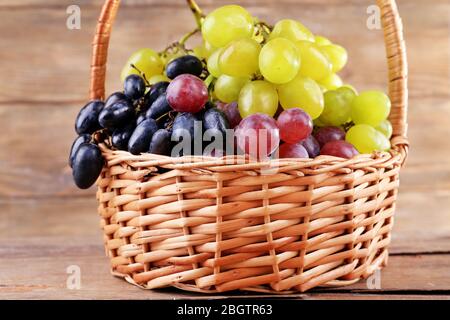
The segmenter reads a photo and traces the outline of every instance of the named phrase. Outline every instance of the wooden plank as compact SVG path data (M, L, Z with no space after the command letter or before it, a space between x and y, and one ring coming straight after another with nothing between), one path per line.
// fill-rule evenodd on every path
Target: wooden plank
M0 59L3 71L0 75L0 102L7 103L14 101L84 101L87 92L90 60L90 45L99 10L98 6L82 7L82 29L69 31L65 26L66 11L59 7L44 6L32 7L18 5L12 9L7 8L0 11L0 30L3 30ZM307 1L300 6L291 0L280 6L275 0L260 4L253 1L244 2L253 13L271 22L283 17L299 18L315 32L324 34L348 48L350 56L348 68L343 72L344 78L361 89L385 87L386 66L381 32L368 30L365 26L367 17L366 8L373 1L322 1L318 4L313 1ZM411 97L423 96L448 98L449 78L447 64L448 40L447 15L448 3L441 1L431 6L422 1L401 1L409 50L411 77ZM114 31L110 53L108 80L110 90L120 87L118 76L120 69L132 51L141 47L150 46L159 50L195 26L189 11L165 6L143 5L140 0L138 6L125 6L120 12ZM423 90L425 83L430 90Z

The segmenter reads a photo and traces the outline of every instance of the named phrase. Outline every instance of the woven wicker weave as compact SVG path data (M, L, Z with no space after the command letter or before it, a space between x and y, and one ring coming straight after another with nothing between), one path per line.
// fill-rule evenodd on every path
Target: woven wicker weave
M392 103L390 118L394 128L393 149L388 153L361 155L349 160L323 156L312 159L285 159L262 163L250 162L242 156L234 156L221 159L194 157L171 158L147 154L135 156L123 151L111 151L104 143L101 148L107 163L98 182L98 200L106 250L111 262L112 272L132 283L146 289L174 286L186 290L202 292L221 292L238 289L265 292L302 292L317 286L338 286L351 284L372 274L376 269L386 265L399 179L399 171L407 155L407 67L401 21L394 0L377 0L382 16L389 70L389 92ZM91 99L103 99L105 94L105 75L108 45L112 26L119 4L119 0L107 0L103 8L93 45Z

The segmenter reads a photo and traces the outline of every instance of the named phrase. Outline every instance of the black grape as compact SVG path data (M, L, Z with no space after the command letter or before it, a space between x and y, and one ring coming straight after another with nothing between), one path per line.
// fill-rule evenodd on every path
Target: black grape
M91 135L89 134L83 134L79 136L78 136L73 143L70 150L69 163L70 167L74 166L73 165L73 162L75 155L77 152L81 144L90 142L91 138Z
M126 96L133 100L137 100L143 97L145 93L146 87L144 79L138 75L134 74L132 74L127 77L124 82L124 92Z
M138 155L145 152L148 152L149 146L153 135L158 129L158 127L155 120L151 119L146 119L137 126L130 138L128 144L128 151L134 155Z
M204 130L216 130L220 131L225 137L226 131L227 129L231 129L227 118L225 114L220 110L216 108L212 108L207 110L203 113L203 122Z
M111 136L112 146L120 150L127 150L129 140L134 131L136 126L132 123L123 128L117 129L116 129Z
M105 108L109 107L110 106L116 102L120 100L129 100L129 99L124 93L120 92L115 92L109 96L105 102Z
M186 55L175 59L168 64L166 68L166 74L168 78L173 79L182 74L191 74L196 76L200 76L203 71L203 66L201 61L197 57L190 55Z
M132 119L135 114L134 108L130 102L126 100L119 100L113 104L108 107L103 109L99 116L99 121L100 125L104 128L110 129L114 129L122 127L128 123Z
M189 155L197 153L201 154L202 150L202 132L200 129L201 125L200 120L197 115L190 113L184 112L186 113L179 113L175 118L173 124L172 131L171 140L177 143L181 142L185 138L190 139L191 149L189 153L185 149L183 155Z
M98 119L100 113L104 107L104 103L99 100L94 100L85 105L80 111L76 119L75 126L76 131L79 135L84 134L91 134L100 129L101 129Z
M161 94L151 106L146 113L146 118L151 118L156 120L157 119L167 113L173 110L169 104L166 97L166 94Z
M149 153L151 153L161 155L165 155L170 156L171 151L172 149L171 136L171 132L165 129L159 129L153 136L150 144Z
M92 186L95 182L99 176L102 170L104 164L104 160L102 156L101 152L97 145L90 143L84 143L80 145L80 146L74 158L73 165L73 177L76 185L81 189L86 189Z
M148 110L158 97L163 94L166 93L167 87L169 86L169 82L162 81L164 82L159 82L152 85L149 91L145 96L144 100L144 104L143 108L144 110Z
M136 121L136 126L138 125L145 120L146 120L146 116L145 113L140 113L137 118Z

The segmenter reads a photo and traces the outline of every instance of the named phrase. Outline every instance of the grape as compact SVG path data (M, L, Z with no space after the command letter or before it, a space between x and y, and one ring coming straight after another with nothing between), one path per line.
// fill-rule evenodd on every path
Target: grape
M164 129L160 129L154 133L151 140L149 149L149 153L161 155L171 156L170 155L172 149L171 134L168 130Z
M334 126L338 126L342 125L346 123L350 120L351 110L351 105L353 100L356 96L353 91L347 88L342 87L337 90L328 91L324 94L324 98L325 104L324 110L319 118L324 124Z
M299 71L301 75L312 78L314 80L318 81L327 77L331 74L332 70L332 66L328 59L320 50L317 44L307 41L297 41L296 45L299 51L302 63Z
M318 130L314 135L315 138L318 142L321 147L322 147L327 143L331 141L344 140L346 135L344 131L341 129L337 127L323 127Z
M321 46L320 49L328 58L332 65L332 70L334 73L338 72L343 69L346 64L348 59L348 55L346 49L338 45L334 44L330 44L330 45Z
M393 129L391 122L389 120L385 120L381 122L375 129L379 131L383 134L389 139L392 137Z
M261 49L260 44L253 39L247 38L234 41L226 47L222 49L218 60L220 71L224 74L236 77L249 77L258 72L259 68L258 61Z
M148 119L152 119L156 120L165 114L166 114L172 110L172 109L167 99L166 94L161 94L146 112L146 118Z
M167 99L172 108L176 111L181 112L190 112L195 113L201 110L205 105L208 100L208 90L204 82L197 77L189 74L185 74L177 77L171 82L167 89Z
M233 103L225 104L220 104L216 107L220 110L225 114L228 120L230 127L230 128L234 129L240 123L242 119L240 115L238 106L237 102L231 102Z
M219 131L223 138L227 137L226 136L226 130L231 128L228 120L225 114L220 110L216 108L212 108L203 113L203 118L202 116L204 130L214 130Z
M201 130L196 130L196 128L199 128L200 120L197 115L190 113L186 112L182 112L177 115L174 120L173 124L173 128L171 137L171 141L178 142L183 141L182 145L183 149L181 150L176 149L172 151L172 156L177 156L190 155L202 152L202 134ZM187 142L184 141L185 138L190 140ZM190 149L186 149L187 146Z
M279 151L279 157L282 158L309 158L309 155L307 151L301 144L297 143L293 144L285 143L280 146Z
M295 45L289 40L282 38L276 38L269 41L262 49L259 56L259 67L264 78L269 81L276 84L281 84L286 83L294 79L300 69L301 61Z
M351 110L351 117L355 124L366 124L370 125L374 127L378 126L381 122L387 118L390 112L391 104L390 99L383 92L377 91L366 91L361 93L353 99Z
M75 126L76 131L79 135L84 134L91 134L97 130L102 129L98 121L98 117L104 107L104 103L99 100L93 100L84 106L80 111L76 119Z
M122 128L116 129L113 133L111 137L112 146L119 150L127 150L129 140L135 129L135 125L136 124L132 123Z
M120 92L115 92L108 97L105 102L105 108L107 108L116 102L120 100L129 100L129 99L124 93Z
M314 158L318 156L320 153L320 146L316 139L315 140L314 136L310 135L310 136L301 142L301 144L306 150L307 151L310 158Z
M203 68L202 62L196 57L191 55L186 55L175 59L170 62L166 67L166 74L168 78L173 79L182 74L191 74L196 76L200 76L202 74Z
M139 74L139 72L134 68L130 65L133 64L137 68L143 73L145 74L146 79L148 79L155 75L163 74L164 65L162 60L156 52L151 49L141 49L132 54L125 65L121 73L121 80L123 83L128 75L133 74Z
M323 123L320 119L320 117L313 120L314 127L324 127L327 125Z
M350 159L359 154L352 144L342 140L337 140L335 141L331 141L325 144L322 148L320 154Z
M74 181L78 188L83 189L87 189L93 185L99 176L102 170L104 164L104 160L101 153L100 149L95 144L89 143L82 143L79 147L73 161L73 177Z
M326 90L335 90L343 86L343 83L341 78L336 74L332 73L331 75L319 81L319 84L326 88Z
M205 49L206 57L207 58L209 58L214 52L218 50L218 48L212 45L208 42L205 39L203 43Z
M278 148L280 140L278 127L274 119L266 114L256 113L243 119L235 131L236 138L238 147L247 154L259 159L264 159Z
M315 38L315 43L319 46L323 46L332 44L332 42L328 39L322 36L318 35L316 35Z
M158 82L151 86L150 90L146 93L144 101L144 110L148 110L160 95L165 94L170 83L168 82Z
M132 100L137 100L143 97L145 93L146 87L144 80L138 75L133 74L128 76L125 80L124 85L124 92L126 96Z
M100 113L98 117L98 121L103 128L111 129L115 129L121 127L122 127L132 119L135 113L132 105L129 101L125 100L120 100L106 108L104 108Z
M214 87L214 92L217 98L221 101L228 103L238 100L240 91L245 84L249 82L249 78L239 77L232 77L225 75L221 75L217 80Z
M225 46L234 40L244 38L249 38L252 36L254 27L253 24L253 18L245 9L237 5L226 5L215 10L209 14L208 14L203 23L202 28L202 33L208 43L216 47L223 47Z
M148 79L148 83L151 85L154 85L161 82L170 82L170 80L166 75L160 74L162 75L155 75L151 77Z
M390 149L390 142L383 134L372 127L368 125L364 124L360 124L354 126L347 132L345 140L350 143L361 153L371 153L374 151L386 151Z
M312 134L313 125L312 120L308 114L302 110L298 108L293 108L282 112L278 118L277 122L280 132L280 138L285 142L291 144L295 144L305 139Z
M210 74L217 78L220 77L220 76L222 73L219 66L219 57L222 51L223 50L219 49L215 51L209 56L207 63L207 68Z
M277 22L271 34L270 35L270 39L279 38L284 38L294 42L302 40L314 41L314 37L310 30L309 30L303 25L297 21L288 19L284 19Z
M72 167L75 155L78 151L79 148L81 144L90 142L91 138L91 135L87 134L83 134L79 136L78 136L73 143L70 150L69 162L69 166Z
M298 75L295 79L288 83L278 86L278 91L280 102L284 109L288 109L297 107L302 109L310 115L312 119L318 118L323 111L324 105L323 93L317 83L313 80L309 78Z
M358 92L355 87L349 84L345 84L341 86L341 88L345 88L349 89L356 95L358 95Z
M206 60L209 56L204 44L202 44L193 48L193 55L202 60L204 59Z
M137 126L142 122L145 120L146 120L146 116L145 113L140 113L137 118L136 121L136 126Z
M128 151L133 154L136 155L147 152L149 149L150 143L154 134L158 129L156 122L152 119L146 119L138 125L134 131L129 139L128 144Z
M274 86L268 82L259 80L247 83L242 89L240 93L239 98L238 105L241 117L245 118L250 115L257 113L263 113L273 117L278 107L278 95L276 90Z

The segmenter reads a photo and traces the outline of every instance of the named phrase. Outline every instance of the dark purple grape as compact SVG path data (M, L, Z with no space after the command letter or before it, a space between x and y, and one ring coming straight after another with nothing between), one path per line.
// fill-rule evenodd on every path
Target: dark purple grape
M128 151L134 155L138 155L142 153L148 152L150 143L154 134L158 129L156 121L152 119L146 119L137 126L130 138L128 144Z
M84 134L91 134L100 129L101 129L98 119L99 115L104 107L104 103L99 100L94 100L85 105L80 111L76 119L75 126L76 131L79 135Z
M151 106L146 113L146 118L150 119L150 118L155 120L159 118L165 114L171 111L172 111L172 109L168 102L165 94L161 94L154 102Z
M77 152L81 144L90 142L91 138L91 135L89 134L82 134L76 138L71 147L69 159L69 164L71 168L73 166L73 162L75 155Z
M110 106L116 102L120 100L129 100L129 99L124 93L120 92L115 92L109 96L105 102L105 108L109 107Z
M166 93L167 87L168 87L170 83L168 82L162 81L164 82L159 82L152 85L150 89L146 94L144 99L143 110L144 111L148 110L151 106L156 100L159 96Z
M78 152L75 155L73 162L73 177L76 185L81 189L86 189L92 186L95 182L99 176L102 170L104 164L104 160L102 156L101 152L97 145L90 143L84 143L79 146Z
M237 102L233 102L228 104L222 103L218 104L217 108L222 111L226 115L230 125L230 128L234 128L239 125L239 124L242 120L241 116L239 111Z
M287 143L284 143L280 146L279 151L279 157L282 158L309 158L309 155L307 151L300 143L292 144Z
M320 153L320 146L316 139L311 135L300 143L306 149L308 153L310 158L314 158L318 156Z
M320 154L323 155L327 155L344 158L350 159L359 154L359 153L352 144L348 143L348 142L340 140L334 140L336 141L331 141L325 144L322 148Z
M332 141L345 140L345 131L337 127L323 127L318 130L314 135L314 136L322 148L326 143Z
M166 70L166 74L168 78L173 79L182 74L191 74L196 76L200 76L203 71L203 66L201 61L197 57L190 55L186 55L180 57L173 60L167 65Z
M137 118L136 121L136 126L143 122L145 119L146 121L146 117L145 113L140 113Z
M165 129L159 129L153 136L150 144L149 153L151 153L161 155L165 155L170 156L171 151L172 149L171 136L171 132Z
M103 128L112 129L123 127L132 120L135 114L134 108L130 102L126 100L119 100L113 104L108 107L103 109L99 116L99 123Z
M203 122L203 126L205 131L209 130L218 132L224 139L226 136L226 130L231 128L230 127L228 120L225 114L220 110L216 108L212 108L205 111L202 118Z
M112 146L119 150L127 150L128 148L128 142L136 127L133 123L132 123L122 128L116 129L113 133L111 137Z
M133 100L137 100L143 97L145 93L146 87L144 79L140 76L135 74L132 74L127 77L124 82L124 92L126 96Z
M179 113L175 118L173 123L172 130L171 140L176 143L183 141L183 145L186 147L177 155L184 155L201 154L203 147L202 143L203 133L201 129L201 121L197 114L187 113ZM189 142L185 142L184 139L189 139ZM189 144L190 146L190 150L186 149Z

